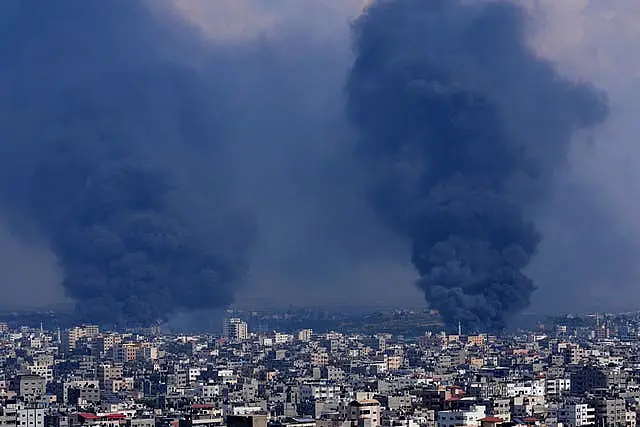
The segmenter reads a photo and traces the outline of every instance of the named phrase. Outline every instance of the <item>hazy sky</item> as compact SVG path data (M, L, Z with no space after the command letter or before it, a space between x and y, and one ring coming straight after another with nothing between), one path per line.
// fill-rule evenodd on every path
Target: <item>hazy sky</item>
M528 2L538 25L533 42L542 54L554 60L563 72L577 79L586 79L603 88L609 93L612 111L610 119L593 137L593 144L576 144L573 159L573 168L562 181L554 208L550 212L548 239L542 248L537 267L552 270L543 276L552 289L561 287L572 291L566 296L580 307L591 308L601 304L607 307L633 308L640 299L640 289L637 285L640 274L637 261L640 245L640 221L637 215L640 204L640 172L636 166L640 156L640 150L636 140L640 129L634 116L640 109L640 54L635 47L640 40L640 4L629 0L590 1L586 0L533 0ZM585 284L571 287L555 282L553 277L556 272L561 272L556 277ZM547 295L552 295L553 291L538 293L539 306L544 304ZM541 288L546 284L539 279Z
M530 271L540 289L535 295L532 310L547 311L566 309L627 308L640 300L640 288L636 286L640 273L636 260L640 244L640 221L636 214L640 205L640 171L636 166L640 151L636 145L637 126L634 116L640 107L638 79L640 75L640 54L635 47L640 40L640 6L632 0L591 1L587 0L520 0L531 12L531 36L533 44L541 55L553 60L562 72L579 80L589 80L609 93L612 109L611 117L605 126L575 144L571 167L559 177L554 203L542 214L541 224L546 238ZM350 45L347 22L359 12L364 2L357 0L291 0L287 1L235 0L210 2L206 0L181 0L181 7L218 43L232 43L258 37L276 39L283 34L305 36L340 50ZM412 300L417 295L411 285L393 286L392 294L399 299ZM386 272L395 271L399 282L410 279L410 273L400 267ZM331 66L347 70L350 56L344 61L334 61ZM315 54L292 50L290 54ZM288 39L279 41L286 45Z
M364 198L352 198L345 183L346 206L321 215L322 201L338 198L341 191L319 194L315 183L327 175L337 177L333 187L340 187L340 176L350 165L334 163L342 150L348 149L349 134L340 115L344 76L350 64L349 20L358 14L365 2L358 0L175 0L183 15L201 27L210 45L251 52L251 46L267 46L266 74L256 58L242 58L255 66L236 78L245 85L232 93L238 109L243 110L245 101L263 96L264 106L254 105L242 111L247 119L263 114L265 104L273 120L252 130L238 128L238 151L251 146L256 135L274 135L280 151L275 153L263 147L258 155L282 157L261 167L249 163L272 187L259 188L238 176L238 191L246 202L265 209L258 246L250 274L250 284L240 296L274 294L290 302L319 301L328 294L359 295L364 289L363 301L416 304L422 297L411 283L415 277L404 244L381 230L364 205ZM636 140L640 126L633 115L640 110L640 53L636 47L640 38L640 5L634 0L518 0L532 11L532 42L540 54L553 60L561 71L577 79L589 80L609 93L612 109L611 117L604 127L576 142L570 169L559 176L554 203L540 215L545 238L531 272L539 287L531 311L578 310L629 308L640 301L640 268L635 260L640 248L640 171L636 166L640 153ZM0 227L0 272L5 283L19 284L4 303L30 301L35 305L63 299L56 282L60 279L54 261L43 244L25 243ZM321 171L269 170L269 164L287 165L296 155L304 159L320 158ZM324 286L308 286L309 272L334 289L328 292ZM282 133L295 109L299 125ZM308 177L302 188L292 184L292 178ZM278 83L285 88L280 94L270 88ZM291 269L291 265L301 266L300 275ZM289 207L271 201L288 200ZM299 248L306 245L308 252L300 255ZM296 107L284 108L283 102ZM345 248L344 241L354 242Z

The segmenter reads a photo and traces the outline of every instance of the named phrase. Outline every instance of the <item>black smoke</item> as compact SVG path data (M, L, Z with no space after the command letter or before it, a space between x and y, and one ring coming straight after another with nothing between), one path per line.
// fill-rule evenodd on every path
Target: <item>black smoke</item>
M87 1L83 0L10 0L0 3L0 193L3 211L17 225L34 228L47 239L63 270L65 293L75 301L79 317L100 323L145 324L164 320L180 310L227 306L232 300L232 287L242 269L241 255L228 253L228 242L215 238L216 230L236 227L221 214L232 211L222 193L216 190L216 127L221 118L215 108L216 95L197 72L194 62L202 50L195 32L170 13L170 9L156 2L152 11L145 2L134 0ZM211 211L194 215L193 193L206 200ZM193 218L206 215L212 224L210 230L194 226ZM202 182L200 172L205 170L209 180Z
M526 307L536 286L525 272L542 238L534 221L536 209L548 199L555 172L564 165L571 140L579 131L601 123L609 113L604 95L588 84L572 82L558 74L550 63L536 56L528 44L524 10L508 2L469 2L461 0L392 0L373 3L353 25L356 58L348 80L348 111L362 137L357 150L370 172L372 201L392 229L411 238L413 263L420 275L418 283L430 305L439 310L449 329L462 322L467 330L503 329L508 316Z

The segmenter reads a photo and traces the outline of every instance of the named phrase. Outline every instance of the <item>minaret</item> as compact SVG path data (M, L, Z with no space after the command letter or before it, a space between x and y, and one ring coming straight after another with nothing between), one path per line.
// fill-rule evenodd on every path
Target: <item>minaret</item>
M461 320L460 322L459 320L458 325L458 335L461 336L462 336Z

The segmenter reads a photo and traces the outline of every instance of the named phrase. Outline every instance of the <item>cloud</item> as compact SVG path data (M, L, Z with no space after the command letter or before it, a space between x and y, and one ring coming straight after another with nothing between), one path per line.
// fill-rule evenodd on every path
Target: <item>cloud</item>
M566 310L565 303L554 304L559 291L578 309L594 309L593 299L597 297L603 308L620 306L622 300L614 294L608 299L603 299L601 289L611 287L630 293L636 301L640 296L633 291L640 274L633 256L640 246L640 223L636 213L640 208L640 172L636 166L640 155L635 139L640 130L634 116L640 108L640 95L636 95L640 70L640 54L636 48L640 38L640 6L634 0L613 0L604 2L595 0L517 0L531 12L531 42L541 56L551 59L562 73L575 79L590 81L609 92L612 109L610 121L589 137L593 144L576 141L572 150L570 167L557 178L554 202L540 217L545 237L531 272L540 289L536 292L534 310ZM215 41L226 41L295 33L320 42L326 47L341 50L340 60L330 66L343 68L348 67L350 43L347 22L360 12L363 1L279 1L241 0L217 1L214 6L208 1L177 0L192 19L200 24ZM291 55L306 53L295 50ZM332 89L339 87L334 81Z
M280 31L303 32L308 36L323 38L344 38L348 28L348 20L357 15L365 4L365 0L219 0L213 2L207 0L175 0L179 10L199 25L212 40L231 42L250 39L259 36L268 36Z
M174 0L187 21L196 23L207 39L203 46L223 50L225 55L204 66L214 68L216 78L221 75L232 104L224 114L241 124L229 126L234 144L232 168L237 179L231 191L245 207L265 209L258 225L263 231L257 243L251 275L256 293L272 298L305 300L305 282L312 273L322 283L334 282L357 289L365 282L373 282L372 301L390 294L400 301L413 301L419 293L410 284L414 276L402 243L378 230L375 217L366 209L362 195L337 209L331 201L348 199L359 183L346 156L351 138L339 114L344 77L352 59L349 23L366 2L359 0ZM633 254L640 248L640 171L637 167L640 153L635 140L640 131L634 114L640 109L640 93L637 89L640 72L640 7L635 0L513 0L528 7L532 15L532 42L540 54L553 60L563 74L590 81L610 92L612 111L608 124L591 136L593 144L575 143L570 170L559 177L553 207L541 214L545 239L531 272L540 288L535 309L566 310L557 297L559 291L577 308L592 309L595 297L607 308L639 300L635 285L640 276ZM0 269L6 282L26 284L57 281L55 259L47 253L46 245L22 245L13 237L0 237L0 249L25 255L24 262L10 263L25 266L25 274L13 278L9 263ZM628 292L623 299L612 292L607 302L601 289L611 289ZM242 149L257 149L255 159L242 158ZM28 274L31 265L42 266L43 277ZM52 291L51 300L60 300L60 291ZM258 120L266 112L271 121ZM372 249L357 258L363 247Z
M228 121L230 144L230 185L233 193L253 216L257 230L250 258L249 286L240 297L241 301L263 298L284 303L331 302L337 297L347 298L345 289L359 290L368 287L371 291L357 296L360 303L377 305L389 300L412 302L419 293L411 284L414 277L406 245L381 227L378 219L368 206L365 194L361 189L359 172L351 158L353 139L343 114L344 109L343 88L351 61L350 20L360 12L363 3L359 0L302 2L291 0L266 1L178 2L184 14L204 31L214 52L210 67L218 77L223 69L221 84L225 86L232 112ZM228 25L218 26L219 19Z

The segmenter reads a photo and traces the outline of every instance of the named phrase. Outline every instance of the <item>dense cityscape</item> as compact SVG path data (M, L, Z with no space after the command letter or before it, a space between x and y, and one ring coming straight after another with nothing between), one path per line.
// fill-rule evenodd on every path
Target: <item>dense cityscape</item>
M550 317L533 328L499 336L485 334L445 333L435 324L418 334L372 333L368 327L361 334L353 330L315 331L309 328L291 329L301 314L273 315L230 311L216 334L175 334L158 327L120 331L105 330L95 325L78 325L66 329L22 326L0 322L0 427L132 426L139 427L243 426L334 427L427 427L532 425L549 426L635 426L640 413L640 316L636 314ZM281 331L255 330L255 317L287 319ZM422 313L380 313L377 317L415 317L421 325Z
M638 0L277 0L0 0L0 309L0 340L0 427L636 427L640 419L640 313L583 313L637 307L640 195L637 140L639 26Z

